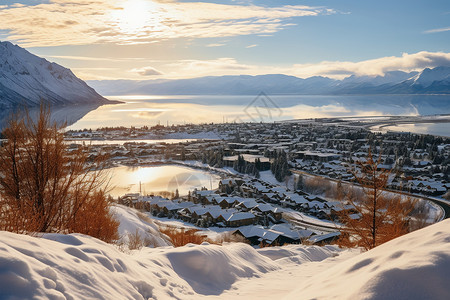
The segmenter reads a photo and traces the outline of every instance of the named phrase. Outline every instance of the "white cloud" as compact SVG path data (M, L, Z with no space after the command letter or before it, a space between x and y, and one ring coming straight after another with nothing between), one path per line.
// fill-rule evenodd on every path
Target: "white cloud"
M251 44L253 45L249 45L244 48L253 48L259 46L258 44Z
M224 46L227 44L221 43L212 43L205 46L208 47L219 47Z
M207 76L236 75L286 74L305 78L313 76L322 76L340 79L352 75L361 75L372 76L383 75L387 72L400 70L405 72L420 71L426 68L433 68L439 66L450 66L450 53L432 52L427 52L423 51L413 54L409 54L405 53L400 56L385 57L357 62L324 61L316 64L296 64L289 66L270 66L246 64L238 62L235 58L222 58L211 60L181 60L160 65L160 68L165 70L165 74L167 78L183 78Z
M288 5L276 7L267 7L255 5L233 5L199 2L187 2L144 0L50 0L49 3L30 6L23 6L3 8L0 12L0 29L10 31L8 39L18 41L24 46L47 46L104 43L132 44L153 42L163 39L184 37L189 38L220 37L253 34L271 34L291 25L291 18L333 13L333 10L297 5Z
M218 58L220 59L208 60L179 60L165 65L166 68L170 70L170 72L166 73L169 78L181 78L194 77L209 76L230 75L249 74L253 74L255 66L247 65L239 63L233 58Z
M438 33L443 32L450 31L450 27L445 27L447 28L440 28L428 30L423 33Z
M121 61L125 59L112 58L96 57L76 56L58 55L57 55L42 55L45 57L50 58L54 58L70 60L83 61L106 61L108 62Z
M130 71L138 74L142 76L158 76L164 74L162 73L156 69L152 67L143 67L145 68L133 69Z
M431 68L439 66L450 66L450 53L422 51L414 54L403 53L402 56L395 56L385 57L357 62L326 61L315 64L298 64L294 65L291 74L302 77L307 77L317 75L339 78L345 77L352 74L359 75L382 75L389 71L401 70L407 72L414 71L418 71L428 67Z
M439 66L450 66L450 53L421 51L413 54L404 53L400 56L385 57L356 62L336 61L325 61L313 64L299 64L280 66L248 64L228 57L206 60L145 60L133 62L133 67L129 66L132 61L126 61L124 66L106 72L100 68L77 68L73 70L84 79L106 79L105 73L108 79L126 79L142 80L142 76L158 75L158 78L175 79L208 76L237 75L285 74L305 78L313 76L322 76L340 79L351 75L370 76L384 75L386 72L400 70L407 72L414 71L420 71L426 68L433 68ZM140 67L143 63L145 67Z

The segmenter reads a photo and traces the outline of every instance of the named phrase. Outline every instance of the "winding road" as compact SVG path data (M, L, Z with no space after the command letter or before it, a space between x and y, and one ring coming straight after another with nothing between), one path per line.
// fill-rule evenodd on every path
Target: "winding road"
M443 214L442 218L439 221L450 218L450 201L438 198L425 196L420 194L414 194L402 191L394 190L390 189L386 189L386 191L397 194L402 195L413 197L419 199L426 200L432 202L438 206L442 210ZM315 177L335 182L339 182L339 180L331 178L313 174L295 169L291 169L290 171L295 174L304 175L308 176ZM342 181L340 182L344 183L357 185L359 184Z

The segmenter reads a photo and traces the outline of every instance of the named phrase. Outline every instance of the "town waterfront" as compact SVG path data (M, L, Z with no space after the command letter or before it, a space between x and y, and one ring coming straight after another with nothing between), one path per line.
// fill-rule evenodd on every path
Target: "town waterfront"
M450 97L445 95L373 95L357 96L283 95L268 95L267 99L261 99L253 95L235 96L215 96L201 95L179 96L162 96L140 95L138 96L106 96L110 99L123 101L125 103L113 105L104 105L91 111L67 128L76 130L88 128L129 126L153 126L157 124L165 125L194 123L255 122L270 122L295 119L326 118L369 116L420 116L450 113ZM438 126L412 126L407 129L414 132L440 135L444 132L450 132L450 123L443 123Z

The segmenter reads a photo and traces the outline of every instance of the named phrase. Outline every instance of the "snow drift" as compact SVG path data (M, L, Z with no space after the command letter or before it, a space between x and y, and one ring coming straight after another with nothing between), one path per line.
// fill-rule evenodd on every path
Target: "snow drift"
M229 288L233 282L242 277L250 277L279 268L273 261L259 254L251 247L245 244L232 244L225 247L214 245L190 245L179 248L146 248L128 254L118 251L116 247L90 237L76 234L66 235L53 234L38 238L5 232L0 232L0 294L3 299L27 299L31 298L52 299L141 299L194 298L195 293L216 295Z
M362 254L340 263L326 271L311 278L302 284L286 298L288 299L299 299L299 295L305 299L450 299L450 289L449 285L450 273L450 220L446 220L436 224L393 240Z
M121 242L125 245L129 244L130 235L138 235L140 239L142 239L146 247L155 247L172 246L172 244L167 236L163 235L159 230L158 226L156 226L149 218L147 221L138 215L139 213L137 210L120 205L111 206L111 210L115 217L120 223L118 230L119 234L121 237Z
M5 299L196 299L202 298L233 299L272 299L276 298L299 299L450 299L448 280L450 276L450 219L384 244L373 250L355 256L356 251L342 251L333 246L320 247L314 246L293 245L256 250L245 244L209 245L189 245L178 248L168 247L146 248L128 253L120 252L116 246L104 243L94 238L77 234L66 235L46 234L40 238L0 231L0 298Z

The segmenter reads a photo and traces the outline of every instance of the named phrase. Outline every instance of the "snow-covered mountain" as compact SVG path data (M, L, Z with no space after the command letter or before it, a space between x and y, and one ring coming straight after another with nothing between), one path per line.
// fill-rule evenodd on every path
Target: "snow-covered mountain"
M425 87L425 88L437 83L441 83L450 84L450 67L437 67L433 69L426 68L415 78L414 79L414 85L419 86Z
M85 82L78 78L68 69L32 54L26 50L9 42L0 42L0 107L5 108L21 105L36 106L43 100L56 105L89 104L101 104L110 103L107 99L98 94L94 89L88 86Z
M94 86L97 90L106 95L147 94L188 95L202 94L219 95L255 95L262 91L271 94L332 95L357 94L450 94L450 67L437 67L433 69L426 69L421 72L409 72L395 71L387 72L382 76L357 76L353 75L342 80L331 79L326 77L316 76L304 79L292 76L277 74L251 76L247 75L233 76L215 76L174 80L147 80L143 81L121 80L99 81L89 81L90 85Z

